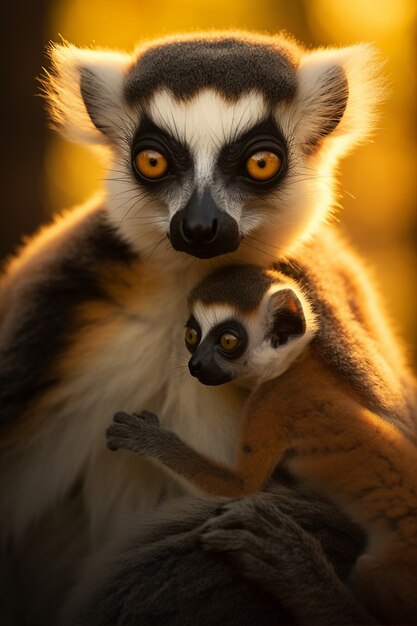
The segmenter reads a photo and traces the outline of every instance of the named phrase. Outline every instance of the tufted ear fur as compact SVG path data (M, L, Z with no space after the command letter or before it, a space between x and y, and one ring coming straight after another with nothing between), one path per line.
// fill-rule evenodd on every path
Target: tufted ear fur
M292 338L304 335L306 332L306 318L304 314L302 303L293 290L288 288L276 292L271 296L269 306L271 307L272 319L272 327L270 331L271 342L274 348L286 344Z
M50 56L52 63L52 71L48 72L42 81L53 125L70 140L81 143L115 143L123 136L123 120L126 116L122 96L124 78L130 59L130 55L101 50L81 49L71 45L54 45L50 49Z
M380 76L381 63L377 52L371 44L359 44L347 48L333 49L317 49L303 56L298 69L298 88L294 110L291 115L292 119L287 121L293 126L294 140L302 146L303 151L307 154L313 153L317 146L329 140L336 153L344 153L369 135L376 117L376 108L383 98L384 94L383 82Z

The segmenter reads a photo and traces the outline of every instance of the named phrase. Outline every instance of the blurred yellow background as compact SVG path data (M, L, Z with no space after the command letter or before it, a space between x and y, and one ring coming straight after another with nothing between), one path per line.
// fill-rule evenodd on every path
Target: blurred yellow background
M75 45L110 47L131 51L139 41L174 32L208 29L238 28L273 33L284 29L308 46L327 45L347 45L361 41L374 41L386 59L385 69L390 85L390 95L383 108L380 124L372 142L358 149L341 166L340 201L344 208L339 213L341 224L356 247L369 262L384 295L389 310L401 334L411 346L412 357L416 363L417 334L415 321L417 317L416 278L416 128L416 0L256 0L207 0L200 2L188 0L55 0L47 9L47 32L51 39L58 40L60 35ZM104 173L93 155L84 149L67 143L52 134L48 137L45 172L48 211L60 209L83 200L100 187Z

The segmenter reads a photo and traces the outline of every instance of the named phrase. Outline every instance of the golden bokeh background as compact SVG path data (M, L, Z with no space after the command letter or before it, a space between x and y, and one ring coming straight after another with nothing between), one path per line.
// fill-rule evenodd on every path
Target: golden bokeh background
M45 15L45 30L47 37L56 41L61 36L75 45L107 47L130 51L141 41L166 34L185 31L238 28L273 33L284 29L308 46L326 45L348 45L362 41L373 41L386 59L385 71L389 82L389 97L383 107L381 121L372 142L358 149L341 164L340 202L344 208L338 213L341 225L355 246L369 262L397 328L410 346L411 357L416 364L417 331L416 262L417 221L416 200L416 28L417 2L413 0L252 0L152 0L55 0L47 5ZM44 212L49 213L82 201L100 187L104 173L94 156L84 148L70 145L50 132L45 147L43 191L46 195Z

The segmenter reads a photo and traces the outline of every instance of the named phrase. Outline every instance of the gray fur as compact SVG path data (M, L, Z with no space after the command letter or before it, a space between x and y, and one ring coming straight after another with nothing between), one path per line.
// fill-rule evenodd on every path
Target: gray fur
M334 66L328 70L321 80L321 86L320 93L315 95L315 101L310 104L316 107L319 100L325 113L323 118L317 126L316 131L313 135L308 138L306 147L307 152L315 150L321 139L331 133L338 125L345 111L347 105L349 92L348 84L344 70L338 66Z
M309 244L297 260L281 264L280 269L303 283L322 318L322 324L318 339L324 358L362 393L366 402L406 421L411 412L408 408L408 381L394 377L395 384L385 376L381 363L393 368L395 364L391 360L391 351L383 349L384 343L378 336L374 326L368 322L375 314L370 315L362 288L362 278L347 269L351 267L350 253L340 251L344 248L333 234L323 233L315 244ZM95 596L88 600L91 612L102 604L105 617L110 617L111 601L118 602L120 606L130 598L133 605L138 602L138 611L142 610L139 600L142 595L155 604L146 609L148 615L156 611L164 592L172 601L176 594L186 593L187 555L191 562L192 569L188 591L190 595L195 575L203 566L195 534L191 531L188 537L187 524L184 520L182 539L176 553L169 541L168 546L155 540L143 554L133 538L130 548L126 549L124 570L120 571L123 562L114 554L109 568L102 571L107 581L113 581L114 588L108 593L106 588L99 591L110 600L95 602ZM72 568L79 559L77 554L74 564L61 563L62 550L55 550L47 563L44 558L28 568L36 582L47 572L54 572L51 577L60 585L68 584ZM229 604L220 590L225 582L218 570L208 575L207 586L213 590L212 609L222 611L223 605L233 612L232 595ZM137 596L131 595L129 580L134 584L147 572L148 560L153 573L146 588L137 587ZM339 539L342 552L346 551L345 558L354 558L355 549L336 532L335 544ZM330 532L322 510L315 522L315 528L325 535ZM51 547L50 538L45 534L35 542L43 555ZM261 594L256 602L261 615L269 610L265 595ZM192 616L199 606L198 594L195 606L190 604L190 597L183 596ZM52 276L57 256L52 258L51 266L46 266L43 277ZM253 615L245 604L235 623L244 615ZM129 624L128 617L122 612L119 624ZM239 587L236 593L248 598L248 591ZM105 618L98 615L96 624L106 624ZM92 548L88 547L84 553L93 559ZM30 562L26 556L19 564L24 567ZM200 603L204 606L208 600L200 595ZM169 623L165 613L159 623ZM28 545L33 535L29 534L27 539ZM84 622L94 626L94 620ZM204 520L212 513L207 510ZM96 579L93 583L98 586L100 582ZM28 279L28 286L35 284ZM107 623L118 621L108 619ZM323 531L318 529L323 523ZM86 616L92 617L87 610Z
M206 305L228 303L245 314L255 310L259 305L267 289L271 286L274 281L272 277L268 275L265 270L260 277L259 267L254 265L247 265L243 266L237 265L235 266L227 266L210 274L191 290L188 300L189 307L192 308L194 303L199 300Z
M175 433L160 427L158 417L147 410L139 414L132 414L120 412L115 415L114 421L107 430L107 438L108 446L111 450L126 449L139 453L148 458L158 461L170 469L177 475L189 480L192 486L192 476L205 471L211 475L216 472L216 465L194 450L181 440ZM219 466L218 473L219 477L231 480L235 479L232 472L223 466Z
M220 515L209 520L203 528L202 540L204 548L225 554L241 574L258 584L274 596L300 624L373 624L373 619L353 597L350 591L334 573L339 564L333 566L326 557L322 546L313 533L308 532L289 515L281 511L274 500L261 499L255 498L245 498L223 505Z
M253 624L264 616L263 624L280 622L278 602L241 579L218 557L201 552L198 545L199 525L212 515L217 503L192 501L188 512L179 507L176 519L157 524L145 538L136 530L115 549L110 546L108 556L94 556L94 548L84 540L94 522L85 493L85 509L66 516L72 480L48 501L49 511L41 508L36 514L45 516L29 529L13 554L20 581L4 599L19 598L26 623L37 612L39 624L57 624L54 613L82 560L81 553L91 560L90 582L83 576L71 605L80 618L66 621L70 624L153 623L204 624L209 604L212 623ZM69 215L61 231L50 231L48 243L37 241L21 254L20 271L7 273L0 283L0 344L3 350L0 361L5 393L3 408L11 413L6 428L20 446L15 452L23 469L32 472L31 461L25 458L26 434L18 434L24 409L47 395L48 388L41 385L36 389L24 387L30 365L35 373L34 384L45 382L59 390L62 380L54 379L54 367L62 355L63 341L72 340L77 306L103 297L99 277L101 262L114 269L115 255L91 253L84 241L85 223L74 226ZM205 39L196 53L191 45L176 41L143 49L133 62L128 75L125 95L132 104L147 99L161 86L172 86L178 97L189 97L209 82L232 100L249 88L259 88L271 102L293 99L297 85L295 76L300 50L288 40L271 38L256 48L230 36L211 47ZM334 354L327 354L330 362L344 373L378 406L404 413L405 380L398 383L398 390L379 373L379 359L388 362L391 356L375 346L378 340L367 327L369 316L361 314L358 289L351 295L332 246L325 245L311 260L317 263L317 276L314 265L305 268L305 283L320 300L326 323L322 341L336 342ZM310 497L296 497L299 511L280 500L279 509L298 520L305 519L305 528L319 535L325 546L334 548L335 561L352 564L361 547L350 536L349 526L330 505L309 508ZM51 80L50 91L54 120L64 126L68 135L90 141L99 140L84 125L84 111L75 110L73 96L79 96L73 61L62 62L64 72ZM103 100L99 82L84 71L81 89L94 123L105 133L104 116L109 117L114 131L127 131L117 127L119 115L109 116L109 106L119 108L119 94L110 90L110 101ZM4 483L21 509L27 503L14 479L12 464L4 460ZM36 417L43 417L43 409L38 410L33 427L46 461L56 448L57 440L43 438ZM349 334L341 310L331 299L335 288L335 297L346 298L346 308L355 321L354 340ZM71 468L77 453L75 442L69 455L62 458L59 468L51 464L47 470L58 475L67 467ZM215 65L205 62L204 50L223 50ZM70 419L80 418L81 407L73 396ZM94 223L109 208L98 207L90 217ZM114 517L110 515L103 525L112 536ZM123 373L115 369L108 377L109 383L119 377L121 386ZM86 475L84 466L75 470L82 483ZM157 393L163 398L168 389L162 381ZM74 364L74 375L91 374ZM325 123L338 117L325 110ZM95 289L86 288L84 278L91 278ZM82 274L74 281L70 270L76 268ZM62 327L53 325L62 317L69 322ZM120 304L120 314L129 316L129 309ZM235 50L237 63L224 50ZM359 336L358 365L353 364L358 352L356 340ZM45 358L44 371L35 366ZM118 273L108 272L117 284ZM26 406L16 406L19 399L23 398ZM49 297L36 297L50 289ZM121 503L115 499L112 514ZM30 495L37 503L36 488ZM34 515L22 521L38 521ZM169 319L174 325L185 320ZM67 91L68 75L73 79ZM58 518L62 523L47 524ZM302 251L306 259L311 250ZM97 531L93 540L100 542ZM122 491L124 485L113 483ZM337 112L343 105L337 101ZM14 398L7 396L11 388Z
M175 626L227 624L231 626L295 624L302 624L310 606L317 624L372 623L337 577L325 553L335 565L340 576L346 578L363 546L364 536L333 505L310 494L275 484L268 492L229 503L225 512L225 499L185 499L173 506L163 507L156 519L140 530L133 528L130 534L91 559L63 612L60 626L131 626L139 624ZM245 554L251 551L250 542L256 542L262 536L259 558L265 558L264 545L277 542L276 552L270 551L271 584L276 586L271 595L262 590L266 581L248 582L253 575L244 564ZM247 545L237 545L234 530L221 548L212 535L229 524L231 513L235 515L232 526L247 528L252 536ZM272 595L279 590L296 591L296 600L288 602L288 609ZM277 572L282 564L285 559L285 575L277 578ZM284 554L296 556L293 561L279 552L279 546L285 546ZM275 516L280 526L279 530L274 525ZM327 604L330 595L332 603L330 610ZM259 532L255 528L259 519Z
M78 484L59 506L32 525L21 544L9 542L0 549L0 626L56 626L57 615L68 595L68 590L77 578L78 566L85 554L91 551L91 539L82 499L81 484Z
M80 90L85 106L93 124L105 135L117 143L117 133L115 133L114 126L103 113L104 110L112 105L111 101L106 101L106 87L94 73L94 72L83 66L80 70Z
M131 104L149 99L157 89L166 88L173 92L177 98L187 99L203 88L213 88L231 99L236 99L244 93L252 90L261 91L271 103L292 99L296 91L297 48L293 42L282 37L252 37L248 35L231 35L178 38L140 50L130 69L125 89L126 100Z

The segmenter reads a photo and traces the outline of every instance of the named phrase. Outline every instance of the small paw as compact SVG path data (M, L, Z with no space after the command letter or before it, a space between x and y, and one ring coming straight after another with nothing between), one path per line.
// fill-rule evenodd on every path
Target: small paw
M274 564L269 562L268 550L263 540L248 531L242 530L238 531L224 530L207 530L201 535L200 540L203 550L220 553L224 554L227 560L244 576L250 579L263 581L267 579L271 579L276 576L276 569Z
M205 526L209 527L236 528L243 528L257 522L258 516L252 496L246 496L226 501L215 509L214 516L207 521Z
M253 534L246 530L226 529L218 528L216 529L205 526L202 531L200 539L203 549L219 552L240 551L248 550L250 545L257 542L257 538Z
M159 430L159 421L156 415L147 411L137 414L132 414L124 412L119 412L115 414L113 423L108 428L106 432L107 441L107 445L110 450L114 451L122 448L140 451L147 441L155 435Z
M158 416L150 411L145 410L138 413L133 413L132 415L145 421L146 423L147 424L156 428L160 428L160 424Z

